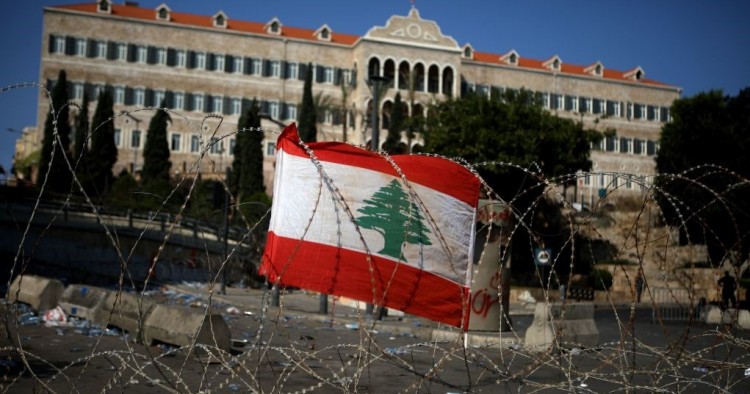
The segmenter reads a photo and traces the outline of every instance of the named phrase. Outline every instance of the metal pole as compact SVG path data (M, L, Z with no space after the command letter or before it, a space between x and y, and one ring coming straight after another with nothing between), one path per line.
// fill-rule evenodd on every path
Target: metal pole
M379 87L380 81L376 78L370 78L373 82L373 94L372 121L372 129L371 150L376 153L379 149L379 99L380 101L379 92Z
M223 270L221 290L221 294L226 294L227 274L228 268L228 225L229 203L229 195L228 191L225 191L225 206L223 218L224 226L224 235L223 239L224 245L224 251L223 255L225 263ZM229 182L230 177L231 173L231 167L227 166L226 169L226 182Z
M500 269L501 271L501 288L500 300L502 307L502 315L500 318L500 332L507 332L512 330L512 321L509 313L510 307L510 289L511 285L509 264L504 263ZM508 256L508 261L510 260L510 256Z
M278 307L280 304L280 289L278 284L276 284L272 286L272 290L271 306Z
M379 150L379 113L380 91L381 84L386 84L390 81L388 78L380 76L370 76L369 83L373 91L372 121L372 132L371 149L374 153Z
M327 315L328 311L328 295L326 294L320 294L319 299L319 313L323 315Z
M369 82L370 85L373 90L372 120L372 131L371 150L376 153L379 149L379 113L380 89L381 83L388 83L388 78L376 75L370 77ZM369 303L366 306L366 316L373 317L374 305Z

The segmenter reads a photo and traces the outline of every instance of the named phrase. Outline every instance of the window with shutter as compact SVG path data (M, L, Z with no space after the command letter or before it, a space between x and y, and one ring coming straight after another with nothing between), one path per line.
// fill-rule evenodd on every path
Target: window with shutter
M121 86L116 86L114 89L114 103L120 105L126 104L125 103L125 88Z
M75 55L81 57L86 56L86 45L87 41L85 39L79 38L75 40Z
M108 46L106 41L98 41L96 44L96 57L100 59L106 59L108 55Z
M233 60L234 65L233 70L235 73L239 74L243 74L244 72L244 66L245 62L243 57L239 56L235 56Z
M225 65L223 71L227 73L233 73L234 71L234 65L235 67L234 59L235 57L231 55L225 55Z
M108 42L107 45L107 53L106 58L109 60L113 60L117 59L117 44L113 42Z
M324 82L324 68L318 65L314 65L314 72L315 82L320 83Z
M136 61L141 64L145 64L147 62L148 54L148 48L144 46L138 46L136 50L137 52L137 57Z

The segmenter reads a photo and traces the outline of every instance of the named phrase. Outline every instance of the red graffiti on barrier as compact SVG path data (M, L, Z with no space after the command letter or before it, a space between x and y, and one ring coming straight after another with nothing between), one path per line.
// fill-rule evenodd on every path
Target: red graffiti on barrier
M491 278L489 283L489 287L493 289L497 289L500 287L501 281L501 276L500 272L496 272Z
M493 305L499 303L499 297L496 295L494 296L487 291L487 289L482 289L472 294L471 305L472 311L476 314L486 318L489 311Z
M511 215L509 209L503 206L499 207L494 207L490 205L487 205L477 210L477 220L483 223L490 224L488 223L493 222L497 225L506 226L510 224Z

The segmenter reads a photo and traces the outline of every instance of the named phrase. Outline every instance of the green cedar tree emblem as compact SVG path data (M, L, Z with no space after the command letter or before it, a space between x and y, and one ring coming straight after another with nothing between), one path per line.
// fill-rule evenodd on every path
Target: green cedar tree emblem
M423 223L424 218L418 206L414 201L410 201L408 194L403 188L398 180L394 179L387 185L375 192L370 199L364 201L367 205L356 211L363 215L356 219L357 224L363 228L377 231L384 237L385 245L378 253L396 258L400 260L405 260L401 248L405 241L412 244L432 245L427 235L430 231Z

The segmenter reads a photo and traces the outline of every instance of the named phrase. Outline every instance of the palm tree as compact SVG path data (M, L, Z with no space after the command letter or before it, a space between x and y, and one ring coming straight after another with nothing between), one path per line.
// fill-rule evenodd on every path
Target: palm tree
M338 109L341 116L343 125L342 130L342 140L345 144L347 141L347 131L348 109L347 105L350 92L350 86L348 82L342 80L340 85L341 93L341 100L340 105Z
M334 99L330 96L321 91L314 94L314 104L316 116L317 123L321 123L324 121L326 113L332 110L335 106Z

